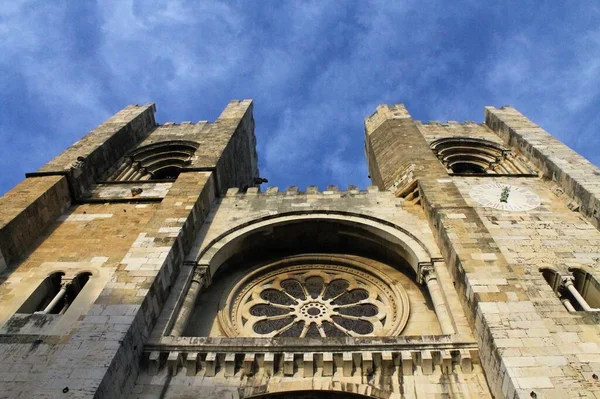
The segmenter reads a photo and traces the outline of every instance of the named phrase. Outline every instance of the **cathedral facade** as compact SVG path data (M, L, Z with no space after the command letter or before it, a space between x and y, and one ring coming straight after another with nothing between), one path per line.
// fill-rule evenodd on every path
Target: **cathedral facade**
M525 398L600 397L600 170L512 108L485 107L485 123L421 122L413 120L404 105L382 105L365 120L365 149L372 185L366 188L270 187L261 193L251 101L231 101L215 122L155 123L153 103L123 109L0 198L0 397L5 398L424 398Z

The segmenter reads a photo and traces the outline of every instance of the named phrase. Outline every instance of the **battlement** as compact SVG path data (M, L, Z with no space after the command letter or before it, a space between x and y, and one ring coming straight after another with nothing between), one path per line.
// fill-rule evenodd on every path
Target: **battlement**
M353 185L349 185L346 190L339 190L338 185L329 185L326 190L320 191L318 186L308 186L305 191L299 190L298 186L289 186L284 190L280 190L279 187L268 187L265 192L260 192L258 187L251 187L244 191L236 187L227 189L226 197L245 196L255 196L259 195L272 196L280 195L278 196L311 195L321 195L325 196L338 195L351 195L375 193L380 191L378 187L373 185L367 186L366 190L362 190L357 186Z
M473 121L466 121L462 122L456 121L441 121L433 120L431 121L415 121L415 123L423 125L439 126L450 127L450 128L455 127L459 127L476 128L485 124Z
M203 125L207 123L210 123L206 120L201 120L197 122L186 121L178 122L170 122L172 121L165 122L161 125L159 125L159 126L164 128L169 127L190 126L188 125Z

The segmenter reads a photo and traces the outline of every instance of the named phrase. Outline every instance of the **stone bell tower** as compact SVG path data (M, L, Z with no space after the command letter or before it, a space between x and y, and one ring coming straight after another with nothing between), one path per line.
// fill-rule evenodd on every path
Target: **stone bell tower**
M366 148L369 170L375 184L408 201L420 203L428 220L478 344L480 359L491 393L498 397L569 397L599 394L600 330L598 324L600 312L600 233L600 208L599 169L511 107L485 107L485 123L428 122L413 121L404 105L383 106L365 121Z
M485 108L485 123L421 122L413 120L404 105L382 105L365 120L365 147L372 187L269 187L260 192L251 100L231 101L215 122L155 123L153 104L125 108L0 198L0 397L53 398L377 398L484 397L530 398L600 396L600 285L599 170L511 107Z
M2 397L122 397L132 391L145 344L196 236L215 200L231 186L254 187L258 174L251 100L230 102L215 122L155 123L155 104L128 106L27 178L0 199L0 250L2 287L0 291L0 350L3 366Z

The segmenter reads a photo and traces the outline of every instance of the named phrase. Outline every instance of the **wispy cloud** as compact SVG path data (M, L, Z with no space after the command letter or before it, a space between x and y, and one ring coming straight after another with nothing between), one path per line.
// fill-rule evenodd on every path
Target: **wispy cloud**
M502 3L463 2L460 8L447 6L444 1L270 2L117 1L74 2L62 1L48 2L10 1L0 7L0 168L12 172L0 174L0 193L17 183L26 171L33 171L123 106L132 103L157 102L159 121L214 119L231 98L254 98L261 172L274 185L368 185L362 138L363 119L380 103L405 102L416 119L482 120L482 106L511 104L598 164L600 156L589 143L599 145L597 109L600 89L600 31L597 27L598 9L591 1L586 7L544 6L543 2L514 6Z

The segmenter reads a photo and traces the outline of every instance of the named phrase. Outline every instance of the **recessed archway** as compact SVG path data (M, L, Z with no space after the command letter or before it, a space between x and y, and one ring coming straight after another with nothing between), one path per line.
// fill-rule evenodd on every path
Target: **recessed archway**
M121 165L116 171L112 172L109 181L164 180L175 180L179 174L180 170L191 162L191 158L198 147L197 143L191 141L181 140L172 140L145 145L129 152L125 157Z
M315 324L321 337L333 336L338 333L322 320L306 320L302 328L309 327L309 331L288 329L288 325L297 326L290 321L279 329L274 327L268 331L228 328L229 324L222 321L239 313L241 318L234 318L240 326L247 324L257 327L260 322L247 317L245 308L236 314L238 300L247 305L255 303L245 299L245 291L228 298L237 284L253 286L253 290L266 289L273 281L260 280L265 266L272 272L275 280L282 276L282 285L297 279L303 287L302 277L289 277L287 273L299 274L298 267L320 282L322 290L329 286L334 269L343 269L346 277L355 273L345 268L356 270L361 277L338 278L331 281L353 287L354 283L366 286L377 283L369 280L368 274L382 278L391 277L380 289L406 289L411 303L415 302L415 319L405 320L392 329L385 324L379 330L377 322L362 326L347 326L344 320L333 320L345 328L337 328L347 335L412 335L419 334L434 335L441 334L439 324L424 285L419 277L423 265L428 265L440 255L426 247L423 242L401 227L369 216L330 211L317 212L296 212L268 217L243 224L220 235L208 243L198 256L197 267L206 271L206 278L211 283L202 293L199 300L190 300L197 305L178 316L175 332L184 336L230 336L271 335L283 337L299 331L301 336L315 336ZM401 301L388 299L399 295L380 294L373 297L378 317L393 308L400 318L408 315L408 301L404 311L398 311ZM339 313L338 303L324 303L318 316L324 318ZM298 305L309 297L299 295L294 302ZM294 309L292 317L300 318L302 309ZM303 261L296 267L287 264L298 259ZM224 304L236 303L223 314ZM328 302L327 291L320 294L324 302ZM246 282L245 277L257 274L256 279ZM259 313L271 309L252 309ZM427 323L416 323L420 317ZM357 289L356 296L365 293ZM390 305L378 306L379 302ZM217 323L217 310L220 315Z
M509 148L499 144L483 139L468 137L447 137L433 141L430 146L434 153L446 168L449 173L461 175L486 175L490 174L511 175L534 175L534 171Z
M209 243L200 253L196 261L199 266L207 267L211 276L232 258L242 256L246 259L260 257L264 253L273 254L272 258L303 253L344 253L364 256L390 264L397 268L407 268L409 272L418 273L420 264L431 262L432 258L440 257L433 246L429 247L407 230L386 221L367 216L333 211L293 212L260 219L243 224L220 235Z

